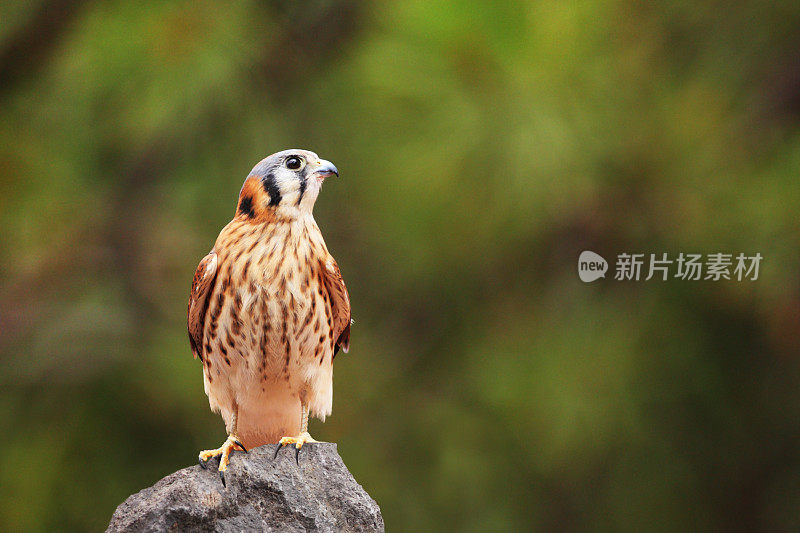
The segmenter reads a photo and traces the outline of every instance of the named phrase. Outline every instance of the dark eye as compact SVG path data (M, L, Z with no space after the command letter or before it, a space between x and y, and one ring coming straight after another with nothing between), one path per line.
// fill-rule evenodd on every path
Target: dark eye
M296 156L291 156L286 160L285 164L287 168L292 170L296 170L301 168L303 164L302 159Z

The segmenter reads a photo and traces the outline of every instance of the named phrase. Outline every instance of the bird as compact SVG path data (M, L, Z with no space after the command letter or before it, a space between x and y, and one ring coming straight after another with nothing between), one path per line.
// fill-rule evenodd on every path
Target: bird
M338 265L328 249L312 212L324 180L340 174L334 164L305 149L288 149L272 154L255 165L242 185L233 219L222 229L211 251L199 262L191 286L187 314L187 323L191 352L202 362L204 386L212 411L221 413L228 436L220 448L200 451L199 462L203 468L212 457L220 456L218 471L223 483L232 451L243 451L269 443L279 443L276 453L285 445L295 444L297 459L304 443L316 442L308 432L309 414L323 420L332 412L333 361L338 351L349 352L351 316L349 295Z

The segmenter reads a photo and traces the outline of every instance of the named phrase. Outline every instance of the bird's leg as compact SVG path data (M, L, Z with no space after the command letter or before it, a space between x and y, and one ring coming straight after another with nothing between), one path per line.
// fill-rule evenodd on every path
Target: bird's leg
M303 401L301 404L301 423L300 434L295 437L290 437L286 436L281 438L276 453L284 446L288 444L294 444L296 448L296 460L299 456L299 451L305 443L310 443L317 442L308 432L308 427L309 409L307 403Z
M220 461L218 471L223 484L225 486L225 480L224 473L227 469L229 462L229 457L231 452L235 447L247 453L247 451L237 435L238 417L238 406L234 404L234 409L232 419L231 430L229 436L220 448L212 450L205 450L200 452L199 457L200 466L206 468L206 463L209 459L218 455L220 456Z

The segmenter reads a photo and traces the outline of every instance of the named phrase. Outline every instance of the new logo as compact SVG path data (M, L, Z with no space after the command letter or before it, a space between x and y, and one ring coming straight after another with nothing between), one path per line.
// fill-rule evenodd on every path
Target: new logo
M578 273L581 280L587 283L592 282L600 278L604 278L608 268L608 263L603 257L591 251L586 250L581 253L578 260Z

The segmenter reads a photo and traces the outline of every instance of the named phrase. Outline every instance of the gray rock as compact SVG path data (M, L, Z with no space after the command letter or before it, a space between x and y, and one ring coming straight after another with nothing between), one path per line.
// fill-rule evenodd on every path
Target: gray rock
M227 487L223 487L217 471L218 459L210 460L207 469L195 466L180 470L160 480L153 486L131 496L117 508L109 523L108 532L129 531L139 532L184 531L279 531L283 532L308 531L384 531L384 523L378 506L354 479L338 454L335 443L313 443L303 446L297 465L294 447L286 447L274 458L277 445L265 445L246 453L233 451L226 475Z

